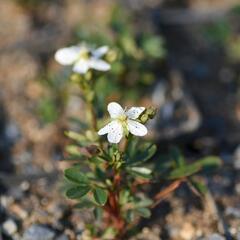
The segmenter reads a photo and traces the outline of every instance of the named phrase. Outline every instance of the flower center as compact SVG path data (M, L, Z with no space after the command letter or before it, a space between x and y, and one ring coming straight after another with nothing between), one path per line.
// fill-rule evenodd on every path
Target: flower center
M122 123L126 122L127 118L127 116L123 114L124 115L120 115L118 118L118 120Z
M78 59L82 59L86 60L90 58L90 52L86 49L80 51Z

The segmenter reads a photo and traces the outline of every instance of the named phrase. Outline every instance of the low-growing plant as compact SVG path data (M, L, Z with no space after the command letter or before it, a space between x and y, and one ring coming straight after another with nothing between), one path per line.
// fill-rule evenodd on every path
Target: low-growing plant
M206 190L204 185L196 180L193 175L202 170L219 165L220 161L217 157L211 156L198 160L191 164L187 163L184 157L177 148L173 148L167 156L160 155L156 145L142 138L148 133L147 124L155 115L156 109L149 107L123 107L114 101L107 104L107 108L110 118L104 118L104 114L97 108L98 94L96 86L103 73L111 70L111 63L108 55L112 51L106 46L95 49L87 45L82 44L61 49L55 54L55 58L60 64L72 66L73 73L69 78L80 87L85 106L86 120L79 119L79 129L75 131L67 131L66 134L73 142L66 147L66 160L72 160L72 165L63 172L67 182L66 197L76 201L75 207L79 209L91 209L95 215L96 223L86 226L88 230L86 239L126 239L134 228L141 217L147 218L151 217L151 209L157 206L160 201L164 199L184 182L188 183L196 191L202 193ZM159 191L153 195L150 191L153 187Z
M161 74L160 69L163 64L166 54L165 42L162 36L154 30L153 26L149 27L150 24L144 23L148 26L146 27L141 24L137 24L139 17L133 10L130 15L126 8L124 8L117 4L115 4L110 10L110 15L106 23L106 28L101 27L97 28L95 22L93 27L86 28L84 24L81 24L76 30L76 41L95 42L99 44L108 44L111 48L108 54L109 61L113 59L111 71L107 76L102 75L97 84L101 90L96 98L100 98L115 94L123 99L126 98L133 101L137 101L147 95L148 91L155 81ZM112 78L111 79L110 83L108 77ZM104 87L108 84L108 88ZM99 105L103 102L99 101ZM123 93L119 94L120 90Z

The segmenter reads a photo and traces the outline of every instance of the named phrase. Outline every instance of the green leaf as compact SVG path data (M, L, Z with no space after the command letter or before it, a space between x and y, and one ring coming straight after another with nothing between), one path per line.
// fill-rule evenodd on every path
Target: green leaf
M134 221L136 215L134 210L131 209L127 211L125 217L128 223L132 223L130 222Z
M219 167L222 163L221 159L219 157L215 156L210 156L203 158L197 161L195 164L200 166L202 169L207 170Z
M129 199L130 195L130 191L128 189L124 189L120 191L119 197L119 201L120 205L123 205L127 203Z
M79 150L79 146L73 145L67 145L65 149L66 152L71 155L77 157L82 157L82 155Z
M156 145L151 143L146 143L139 146L139 150L134 154L131 154L133 155L128 157L130 158L129 161L128 160L127 165L134 166L136 166L142 163L147 161L151 158L152 158L155 153L156 153L157 149ZM136 151L136 146L134 151Z
M130 134L129 138L130 138L129 142L127 146L127 150L126 151L129 158L130 159L134 158L134 156L136 152L137 146L139 143L139 138L133 138Z
M192 175L196 173L201 170L201 166L193 164L179 168L175 169L168 174L167 177L167 178L173 180L171 179L176 179L184 177L187 177Z
M147 208L139 208L135 210L137 211L136 212L141 216L145 218L149 218L151 215L151 211Z
M117 230L116 229L112 227L108 227L104 232L102 236L101 235L101 239L106 240L114 239L117 233Z
M85 128L85 130L88 129L89 125L88 127L88 124L85 123L80 120L79 118L75 117L70 117L69 120L71 123L74 123L82 129L84 130Z
M67 190L66 195L68 198L73 199L77 199L82 197L86 195L91 189L89 186L76 186L78 187L74 187Z
M99 207L96 207L93 212L96 220L101 220L103 213L103 209Z
M87 142L87 140L85 136L81 134L77 133L73 131L66 131L65 134L67 137L79 143L80 144L83 142Z
M50 98L43 98L41 99L38 107L38 111L40 116L45 123L50 123L55 122L58 118L59 116L57 104L53 99L49 97Z
M150 177L151 179L151 175L152 171L150 169L143 167L131 167L133 168L129 168L130 173L131 173L138 176L149 179Z
M151 199L145 198L146 199L142 199L141 201L135 203L134 206L136 208L145 208L150 206L154 203L153 202Z
M205 195L207 191L208 190L206 185L200 182L195 180L192 178L191 179L190 177L189 182L194 189L195 190L201 195Z
M161 58L165 56L165 49L163 47L163 39L157 36L151 36L153 37L146 38L143 42L143 48L146 53L151 57L157 58Z
M81 209L86 208L91 208L95 206L95 204L89 200L85 199L75 205L74 207L77 208Z
M192 175L202 170L207 170L218 167L220 164L221 166L221 159L217 157L213 156L209 156L199 160L192 164L180 167L180 168L175 169L172 171L170 173L167 177L169 179L174 179L191 176Z
M70 181L79 185L85 186L89 184L89 181L86 175L81 172L80 173L80 168L78 167L73 167L68 169L67 168L64 172L64 175L66 179Z
M105 204L107 201L108 196L107 191L103 190L105 189L99 188L98 187L93 190L94 198L97 203L102 206L105 205Z
M105 172L98 167L97 167L95 171L96 177L101 181L105 181L106 180L106 176Z
M174 148L171 148L170 152L170 156L176 163L178 167L183 167L185 164L185 160L179 149L176 147L172 147Z

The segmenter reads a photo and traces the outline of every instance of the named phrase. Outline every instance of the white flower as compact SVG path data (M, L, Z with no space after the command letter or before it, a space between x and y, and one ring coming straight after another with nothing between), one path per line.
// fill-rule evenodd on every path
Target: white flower
M85 45L76 45L78 46L73 46L59 49L55 54L55 60L59 63L63 65L73 65L73 71L81 74L85 74L90 68L101 71L108 71L110 68L110 64L100 58L107 53L109 49L108 46L103 46L96 49L94 49L90 48Z
M125 129L132 134L138 136L142 136L146 135L148 131L146 127L142 124L137 121L137 119L140 115L145 109L144 107L132 107L129 109L123 109L119 104L115 102L112 102L108 104L108 111L112 119L113 120L97 132L100 135L108 134L107 137L109 142L112 143L119 143L122 138L124 134L124 129Z

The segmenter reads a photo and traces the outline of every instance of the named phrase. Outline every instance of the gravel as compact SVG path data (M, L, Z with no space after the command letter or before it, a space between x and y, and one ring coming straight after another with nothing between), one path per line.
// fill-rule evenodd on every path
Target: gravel
M53 240L55 236L55 233L50 229L44 226L39 225L35 224L31 226L25 231L23 236L23 240Z

